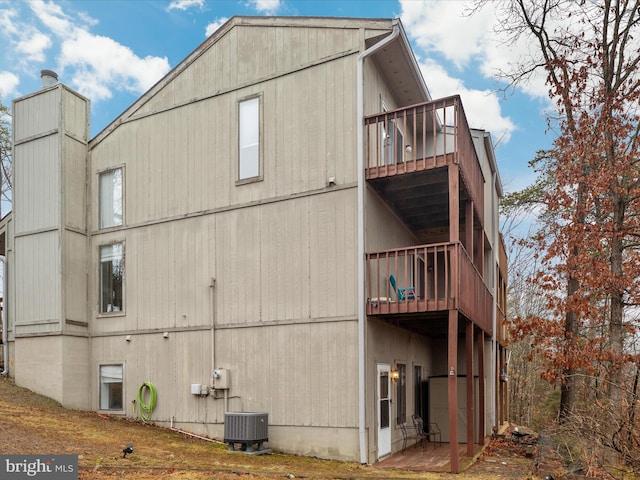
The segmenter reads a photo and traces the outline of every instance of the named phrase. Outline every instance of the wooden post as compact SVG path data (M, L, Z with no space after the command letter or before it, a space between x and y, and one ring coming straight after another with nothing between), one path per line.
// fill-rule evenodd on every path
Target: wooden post
M475 421L474 408L475 402L473 360L474 327L472 321L466 321L465 342L466 340L466 388L467 444L467 455L473 458L475 440L474 431Z
M478 417L479 421L478 426L478 439L480 445L484 445L486 432L486 428L485 421L486 417L485 398L485 386L484 357L484 334L481 328L476 331L477 342L477 358L479 382L478 383L478 396L479 400L478 405Z
M449 369L448 376L448 409L449 429L450 457L451 473L459 473L458 445L458 420L457 409L458 405L457 386L457 375L458 367L457 362L458 322L458 311L451 309L448 314L448 365Z
M448 165L449 202L449 231L450 229L449 241L453 243L459 242L460 237L459 232L460 215L459 214L459 165L455 164Z
M476 251L477 257L477 262L476 267L481 276L484 276L484 231L481 229L476 229L476 238L475 242L477 253Z
M474 240L475 242L474 213L473 215L474 207L473 203L470 199L465 202L465 248L473 264L474 262Z

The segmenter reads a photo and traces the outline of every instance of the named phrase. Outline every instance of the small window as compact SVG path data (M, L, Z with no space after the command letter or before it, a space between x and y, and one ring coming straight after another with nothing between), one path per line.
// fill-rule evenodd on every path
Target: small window
M99 267L100 313L110 313L123 311L123 280L124 268L123 243L116 243L116 244L101 246L99 253Z
M123 365L100 365L100 410L123 410Z
M398 424L406 423L406 386L407 382L406 371L406 364L397 364L398 375L397 386L397 418Z
M427 418L423 414L422 408L423 402L422 367L418 365L414 365L414 414L423 418Z
M99 175L99 228L106 228L115 226L119 226L123 224L123 168L117 168L112 170L106 171Z
M260 176L260 97L255 97L239 102L239 180L255 178Z

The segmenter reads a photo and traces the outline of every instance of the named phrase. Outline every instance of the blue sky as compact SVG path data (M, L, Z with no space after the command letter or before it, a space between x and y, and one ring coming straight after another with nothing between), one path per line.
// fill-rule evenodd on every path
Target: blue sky
M10 107L12 99L40 89L40 70L47 69L57 71L61 82L87 96L92 101L91 136L95 135L111 122L142 94L204 41L206 37L229 18L236 15L329 16L400 18L406 30L427 85L434 98L460 93L471 126L491 131L504 188L507 192L523 188L535 178L526 165L539 149L549 148L554 136L547 134L543 113L549 106L543 79L536 77L507 96L496 92L504 85L496 80L496 72L527 52L527 45L506 45L493 31L495 15L490 6L477 14L466 16L467 2L460 0L187 0L0 0L0 102Z

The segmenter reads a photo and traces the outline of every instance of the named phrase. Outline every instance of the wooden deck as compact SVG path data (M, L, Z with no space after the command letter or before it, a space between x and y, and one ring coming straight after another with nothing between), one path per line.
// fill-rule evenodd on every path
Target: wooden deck
M443 442L440 447L437 442L427 444L424 449L418 445L409 447L402 452L398 452L386 457L372 466L379 468L398 469L415 471L436 472L451 472L449 453L450 454L449 444ZM458 448L460 472L463 472L472 465L475 459L482 451L484 447L477 445L475 446L473 459L467 456L467 448L466 444L460 444Z

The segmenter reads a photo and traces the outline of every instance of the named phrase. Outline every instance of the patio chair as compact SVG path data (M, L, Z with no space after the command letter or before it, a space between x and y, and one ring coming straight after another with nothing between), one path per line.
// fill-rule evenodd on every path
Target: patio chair
M403 443L402 452L406 449L408 441L417 438L413 433L409 433L407 425L404 423L399 423L403 438ZM413 427L408 427L412 430L413 430Z
M441 432L437 423L433 422L429 422L427 426L426 432L425 432L427 436L434 444L434 449L435 447L435 443L437 437L439 445L440 446L442 445L441 436Z
M416 444L421 443L424 451L426 441L428 438L427 434L424 429L422 418L416 415L412 415L412 420L418 441Z
M389 281L393 289L396 294L399 301L404 301L406 298L411 300L415 299L415 286L409 286L406 288L398 288L397 285L395 276L392 273L389 278Z

